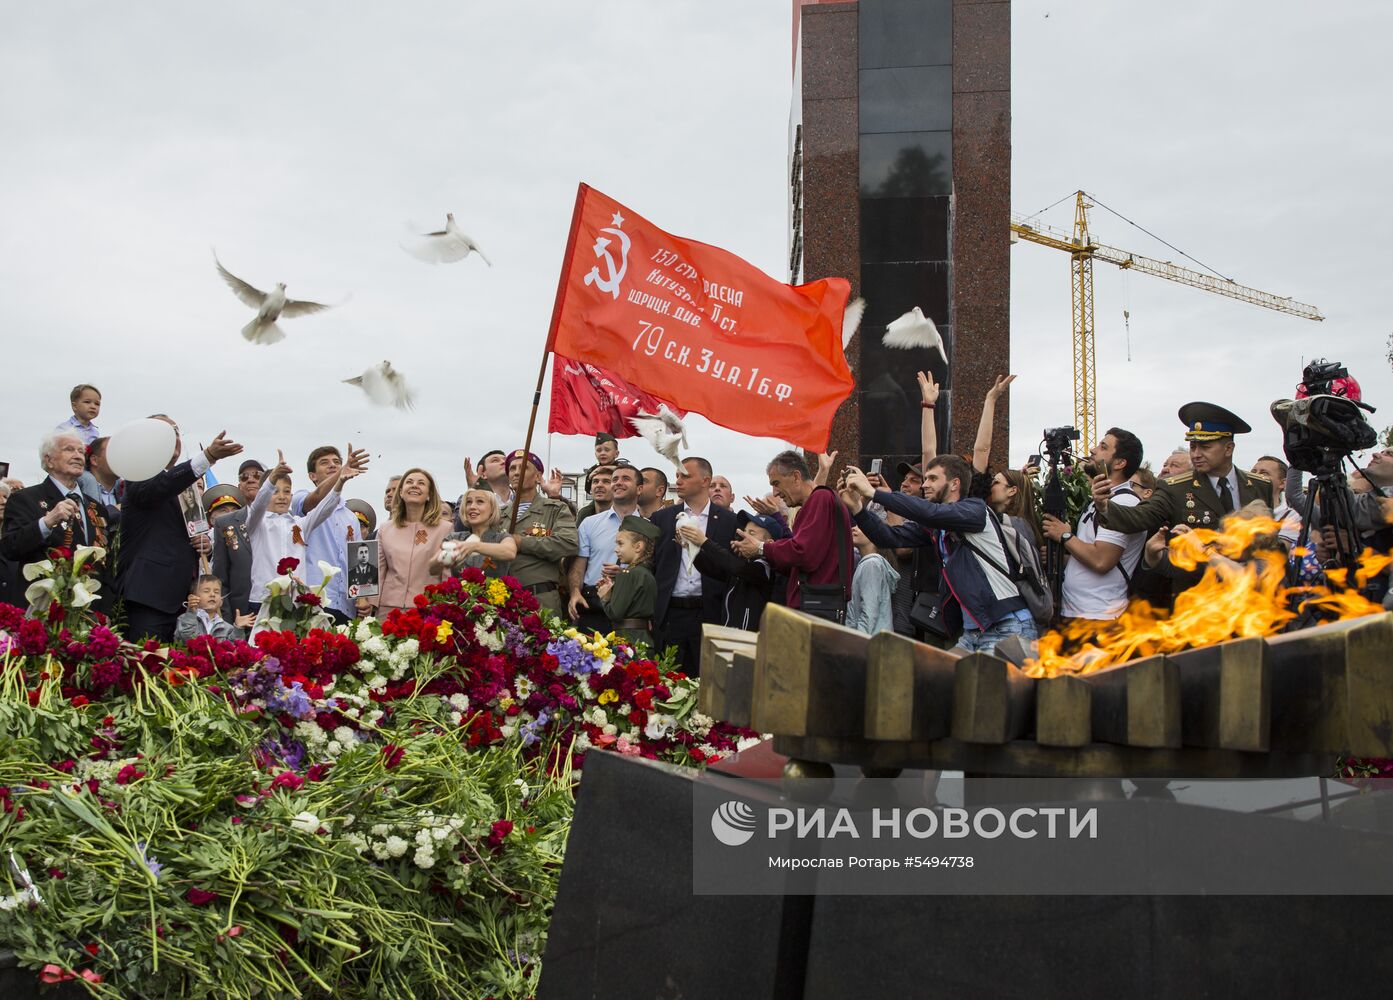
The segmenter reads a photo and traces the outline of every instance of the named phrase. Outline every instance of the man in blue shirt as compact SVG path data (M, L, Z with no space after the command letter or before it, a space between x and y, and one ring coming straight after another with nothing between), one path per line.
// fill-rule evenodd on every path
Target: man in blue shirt
M337 507L330 516L311 532L306 540L306 566L300 567L301 577L310 588L318 587L324 577L317 564L322 561L341 569L330 581L323 594L324 607L337 624L344 624L353 617L355 610L347 595L347 542L363 540L362 529L355 514L345 506L342 494L333 489L344 460L336 447L325 445L312 450L307 461L307 472L316 489L297 491L292 500L291 513L296 516L308 515L321 502L333 503ZM348 464L366 472L369 457L366 449L354 450L350 442L348 449Z
M568 613L581 629L608 632L611 624L602 609L596 587L607 568L617 569L614 563L615 543L620 524L625 516L637 513L640 471L630 463L622 460L614 465L611 480L611 502L609 508L589 516L579 525L579 555L572 563L568 578L570 593Z

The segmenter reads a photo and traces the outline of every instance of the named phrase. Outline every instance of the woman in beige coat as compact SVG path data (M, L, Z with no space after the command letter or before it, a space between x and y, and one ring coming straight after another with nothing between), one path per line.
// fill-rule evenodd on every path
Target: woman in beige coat
M412 468L401 477L390 521L377 530L380 592L374 599L377 617L384 618L393 608L413 608L415 597L424 592L426 586L439 582L441 578L439 571L432 572L431 563L452 527L433 477L423 469Z

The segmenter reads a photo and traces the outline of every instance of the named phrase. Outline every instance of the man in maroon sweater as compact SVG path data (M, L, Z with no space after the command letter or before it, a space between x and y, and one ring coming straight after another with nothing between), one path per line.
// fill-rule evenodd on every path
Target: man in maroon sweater
M746 558L764 558L778 571L788 575L787 606L798 609L801 605L800 583L804 574L810 585L839 583L840 567L837 545L840 541L847 571L844 587L848 601L854 562L849 514L834 491L814 484L810 468L800 452L789 450L779 454L768 465L767 472L771 488L789 507L801 507L794 521L791 538L761 543L741 529L732 547Z

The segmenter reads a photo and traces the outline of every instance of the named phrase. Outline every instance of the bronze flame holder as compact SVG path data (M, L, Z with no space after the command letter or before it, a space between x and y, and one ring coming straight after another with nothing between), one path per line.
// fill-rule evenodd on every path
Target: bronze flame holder
M973 774L1025 777L1199 779L1281 778L1333 774L1336 755L1393 757L1393 614L1372 615L1270 638L1241 639L1141 660L1085 675L1034 679L1005 658L977 653L962 657L890 632L871 636L771 604L757 633L706 625L702 635L700 711L772 735L774 750L789 757L786 776L830 776L832 764L857 765L868 775L888 775L907 768L962 770Z

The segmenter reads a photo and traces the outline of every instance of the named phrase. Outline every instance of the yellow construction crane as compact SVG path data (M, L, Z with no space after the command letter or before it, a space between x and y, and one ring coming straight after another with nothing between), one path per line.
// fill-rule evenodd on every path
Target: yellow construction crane
M1072 234L1029 223L1025 217L1013 216L1010 226L1013 243L1018 238L1066 252L1071 255L1074 389L1074 421L1081 434L1085 448L1093 445L1097 410L1094 322L1093 261L1098 259L1122 268L1156 276L1252 304L1310 320L1320 321L1324 318L1316 307L1236 283L1231 280L1139 255L1095 242L1090 235L1087 209L1094 206L1084 191L1075 192L1075 220Z

